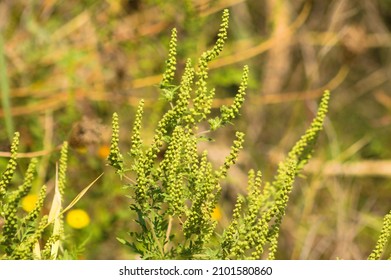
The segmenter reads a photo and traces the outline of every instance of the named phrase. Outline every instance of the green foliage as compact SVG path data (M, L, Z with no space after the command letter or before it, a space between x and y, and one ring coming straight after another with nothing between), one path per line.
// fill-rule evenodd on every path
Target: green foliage
M6 190L10 183L14 174L16 167L17 163L16 162L17 150L19 143L19 133L15 133L13 139L11 147L11 157L9 161L8 162L6 169L2 175L0 181L0 199L3 199L6 194Z
M139 226L139 230L130 232L131 240L117 239L130 247L144 259L257 259L265 257L266 251L268 259L274 259L278 243L278 234L295 178L311 156L316 139L321 130L328 106L329 92L324 93L318 112L310 127L292 149L285 161L280 164L276 178L262 187L261 172L249 171L248 196L239 196L234 211L231 223L224 231L222 236L217 237L215 232L217 221L212 219L212 214L217 205L221 192L221 182L226 178L229 168L235 164L244 141L244 133L238 131L229 153L221 167L215 169L209 160L207 149L200 154L198 144L207 134L232 123L239 115L241 106L245 100L249 69L246 65L243 69L242 80L232 105L221 107L218 117L212 117L211 105L215 94L214 89L208 89L208 63L219 55L227 38L228 20L228 10L224 10L217 41L211 50L204 52L199 58L197 67L193 67L189 58L179 85L173 84L175 65L176 32L173 31L166 68L161 85L162 95L170 104L170 108L162 117L156 128L152 143L148 147L143 144L140 134L143 110L143 100L139 105L134 123L129 156L125 161L119 150L118 143L119 127L117 114L113 114L113 134L110 154L108 158L109 164L116 168L119 174L127 180L132 200L131 209L136 215L136 222ZM199 132L199 127L209 123L210 130Z
M29 151L50 151L68 132L73 123L81 115L92 113L103 117L115 107L120 111L129 109L122 92L132 89L131 103L137 98L140 85L136 80L151 81L161 63L158 53L151 58L149 52L152 48L159 51L169 38L158 28L175 24L180 28L172 30L165 70L159 89L163 102L153 104L153 110L141 100L136 112L128 153L120 153L118 115L113 116L113 135L109 163L114 166L129 191L132 212L138 225L132 227L130 241L120 240L145 258L236 259L275 258L283 219L296 177L310 158L326 112L329 92L324 94L316 120L278 168L277 175L269 180L268 171L248 171L247 194L237 197L231 220L222 219L221 224L228 224L221 234L211 213L215 209L230 169L235 163L244 142L245 134L238 132L224 164L215 167L209 159L210 151L201 151L199 143L214 136L213 132L237 122L248 87L268 89L269 96L254 96L251 111L257 110L259 105L292 101L295 94L281 95L276 92L298 92L298 100L316 95L307 93L309 84L323 88L326 84L336 93L334 102L345 109L334 111L332 125L336 131L327 136L336 161L389 158L388 102L385 94L386 82L375 95L366 93L371 89L354 85L371 81L374 77L366 75L387 67L387 60L376 60L382 43L371 45L369 51L360 44L354 49L349 42L363 41L369 29L372 33L383 33L384 13L370 29L364 22L357 24L352 17L340 18L340 9L334 9L333 5L314 5L306 17L301 3L292 4L287 13L259 16L264 9L255 0L247 6L248 12L238 13L230 54L214 65L213 75L209 76L209 63L219 55L227 38L228 14L225 10L216 45L195 60L188 59L182 74L182 61L177 64L177 53L185 57L207 44L213 36L210 32L199 32L204 22L215 24L214 13L220 8L215 2L199 6L189 0L175 1L149 0L141 5L125 3L130 1L103 1L99 4L87 5L84 1L55 6L54 10L42 17L41 11L48 5L37 3L31 10L31 3L3 5L8 23L3 34L7 49L15 50L10 58L14 63L5 66L4 46L0 43L0 77L4 126L2 137L11 139L15 130L23 131L22 145L26 144ZM129 218L126 207L121 210L105 207L125 198L117 197L122 190L111 188L118 182L106 175L93 200L85 202L93 213L94 224L86 230L74 229L74 235L65 236L63 222L63 198L73 194L92 173L101 172L102 162L93 153L79 154L70 161L67 182L75 188L66 190L67 144L63 145L54 184L47 184L50 194L56 193L52 203L46 196L47 186L39 187L48 179L50 154L40 160L32 159L27 169L17 155L19 137L15 134L9 160L2 158L0 180L0 258L9 259L74 259L80 256L88 235L89 242L99 245L87 251L83 258L123 258L121 252L113 243L112 234L120 231ZM347 238L335 238L333 232L344 233L344 213L351 210L348 202L357 196L358 207L378 196L376 207L388 207L388 185L381 183L375 194L368 186L373 186L373 178L356 181L331 176L322 178L321 187L317 187L313 180L308 188L301 188L306 195L297 197L289 219L299 219L300 226L291 222L284 224L284 233L289 232L284 249L279 248L279 256L283 258L329 258L331 253L347 246L365 247L367 243L359 235L365 236L376 245L368 259L390 258L391 213L386 214L378 240L369 227L373 214ZM258 141L247 150L255 164L265 165L262 146L275 142L283 128L289 143L301 118L293 116L288 126L277 118L286 119L291 110L277 106L265 106L262 114L269 117L264 123L256 113L249 118L249 131L262 127L263 134L251 133L246 138ZM316 50L326 48L332 50L324 60L324 52L316 53L312 65L322 70L320 75L307 69L305 61L296 55L303 45L295 43L297 36L310 39L305 42ZM325 17L339 20L344 27L340 40L329 40L335 30L327 30L328 21L317 19L326 6L330 12ZM231 105L225 105L215 111L211 104L221 87L226 93L213 104L225 104L228 93L239 84L239 89ZM309 234L316 234L315 240L330 242L337 250L316 248L317 244L299 249ZM273 29L284 24L294 22L290 29L293 36L285 36L275 45ZM23 212L21 205L26 197L36 192L38 199L31 211ZM140 12L146 27L135 33L131 25L122 24L132 20ZM335 216L338 220L336 231L322 226L313 231L316 221L336 222ZM245 60L252 65L251 74L265 79L249 79L248 66L241 69L234 66ZM154 136L141 138L143 133L159 120ZM364 143L368 133L374 137L362 149L350 144L354 141ZM342 258L358 257L351 252L366 251L351 247ZM58 125L52 144L50 138L53 117ZM359 13L366 14L369 5L357 5ZM177 35L186 34L190 40L181 39L181 45L177 45ZM349 189L353 181L355 191L345 196L339 196ZM66 209L71 207L84 195L89 185ZM149 11L162 11L162 16L148 16ZM75 96L83 98L83 106L76 106ZM273 35L265 37L253 31L263 30ZM298 22L317 22L304 28ZM291 102L289 108L300 108L299 102ZM268 59L267 63L259 63L259 54ZM385 13L386 1L377 1ZM123 61L138 61L127 68ZM68 252L65 248L70 244L76 247ZM42 112L44 106L47 110L44 123ZM227 63L233 65L227 69L219 68ZM18 122L12 124L14 114L18 115ZM29 11L27 17L18 16L24 11ZM98 10L101 15L97 21L94 16ZM351 215L346 214L346 222L351 222ZM55 205L45 217L50 204ZM227 137L232 130L228 129L223 135ZM169 112L160 116L166 106ZM194 45L194 35L200 36ZM326 162L324 154L318 160ZM355 71L347 77L348 69ZM348 126L350 133L342 133Z
M166 70L163 75L163 79L161 83L161 88L164 89L170 86L174 78L176 69L176 61L177 49L176 51L177 45L177 32L175 28L172 31L171 38L169 46L169 49L168 58L166 62L166 66L165 68Z
M391 210L389 213L385 215L383 223L383 226L376 245L374 249L367 259L371 260L377 260L381 259L381 257L385 249L386 245L390 240L391 232ZM391 254L387 259L391 260Z
M37 200L32 210L23 215L21 207L21 201L30 193L35 176L38 160L34 158L31 160L24 177L23 184L19 186L16 190L12 190L12 186L11 182L17 165L17 153L19 142L19 133L15 133L11 147L11 155L6 169L1 176L0 184L1 188L0 205L0 247L1 259L54 259L59 257L58 250L54 248L55 243L63 239L63 229L62 222L57 223L58 230L48 230L49 224L53 224L56 229L56 219L49 220L49 216L41 214L46 196L46 186L41 187ZM65 174L67 162L67 143L65 142L61 151L59 174L57 182L60 193L64 193L65 183ZM44 248L40 248L41 242L45 242ZM58 212L62 209L60 205Z
M252 169L249 173L248 190L248 194L246 198L239 198L235 207L233 219L230 225L223 235L221 258L227 259L257 259L263 256L266 246L268 246L268 259L275 259L275 255L277 248L279 231L295 178L311 156L316 139L322 129L323 124L327 111L330 94L327 90L323 96L317 114L310 127L306 132L294 146L284 161L279 165L275 179L271 182L267 182L261 189L261 174L259 171L256 175Z
M113 117L112 129L113 129L110 149L110 153L108 157L108 160L110 164L118 170L118 172L123 171L123 167L122 156L119 151L119 145L118 147L119 137L119 131L118 118L117 114L114 114Z

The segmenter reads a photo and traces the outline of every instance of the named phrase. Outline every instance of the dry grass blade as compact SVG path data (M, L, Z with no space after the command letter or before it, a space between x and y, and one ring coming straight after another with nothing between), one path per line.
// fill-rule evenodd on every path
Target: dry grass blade
M34 246L33 251L34 260L40 260L42 259L41 254L41 249L39 241L37 241Z
M57 218L62 215L67 211L73 207L86 193L94 184L99 179L103 176L104 173L102 173L92 182L86 187L73 199L71 203L60 212L59 211L58 216L52 217L51 222L46 223L46 227L50 225L53 220L53 219ZM52 207L53 209L53 206Z
M391 160L364 160L356 162L347 163L333 162L329 162L323 163L314 159L307 166L305 169L306 172L313 173L321 173L326 176L347 176L364 177L368 176L385 177L391 177Z
M79 193L72 201L61 213L61 215L63 214L74 206L86 193L98 179L100 179L101 175L102 177L104 173L103 173L100 175L92 182Z
M49 214L48 221L49 225L50 223L54 222L53 227L53 232L52 236L60 235L61 233L62 222L61 221L61 214L60 214L62 207L62 198L61 193L59 188L58 171L58 163L56 166L56 172L55 191L51 208ZM51 250L51 256L55 259L56 259L60 245L60 240L58 240L52 245Z
M56 170L55 191L51 207L49 212L48 221L49 224L53 222L59 215L61 211L61 204L62 199L61 194L59 190L58 181L58 165L56 165Z

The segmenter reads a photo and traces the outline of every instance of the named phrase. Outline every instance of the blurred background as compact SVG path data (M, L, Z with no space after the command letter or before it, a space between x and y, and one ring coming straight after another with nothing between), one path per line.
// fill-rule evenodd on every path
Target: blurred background
M365 259L374 247L385 215L391 207L391 0L340 0L328 1L312 0L191 0L181 1L165 0L79 0L59 1L1 0L0 5L0 77L1 89L0 170L4 170L13 131L19 131L21 135L19 174L25 171L30 157L38 155L40 162L35 191L45 182L53 193L55 163L59 157L59 147L65 139L70 142L67 188L68 202L101 173L106 172L75 207L85 211L89 219L82 226L66 223L66 234L81 259L125 259L134 257L129 249L119 244L115 237L126 238L129 230L135 228L129 209L129 200L120 180L106 164L111 130L111 116L114 111L120 115L121 143L125 152L129 147L130 134L135 108L142 97L146 102L143 135L147 142L166 105L160 98L158 88L167 55L170 30L175 27L178 31L178 79L181 75L186 57L195 59L215 42L223 9L228 8L231 14L228 41L221 56L210 65L210 87L216 87L215 108L230 103L238 88L243 65L250 65L250 77L248 95L240 119L236 121L235 128L246 133L245 147L236 166L230 171L216 217L219 231L228 223L236 194L245 192L248 169L262 170L265 182L272 180L278 164L309 125L316 111L319 99L326 88L332 92L329 114L313 158L295 185L282 226L277 257L281 259ZM202 145L210 150L210 157L217 167L228 153L234 135L234 127L226 127L212 135L217 141ZM22 175L14 181L21 182Z

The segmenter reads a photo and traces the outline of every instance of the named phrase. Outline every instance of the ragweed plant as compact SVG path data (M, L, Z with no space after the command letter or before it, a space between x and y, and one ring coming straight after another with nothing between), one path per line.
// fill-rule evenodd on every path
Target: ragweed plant
M391 241L391 210L389 213L385 215L383 222L383 226L378 239L375 247L371 253L368 258L368 260L377 260L381 259L382 256L386 247L387 243ZM388 255L388 260L391 260L391 254L389 257Z
M276 176L272 182L267 182L262 186L261 172L257 172L250 170L248 177L248 192L247 197L239 197L235 206L232 222L224 232L221 245L221 251L219 256L224 259L258 259L265 256L267 252L267 259L275 259L275 254L277 250L279 230L292 189L294 181L298 174L311 157L316 139L322 129L323 124L327 111L330 93L326 91L323 96L316 116L312 122L310 127L290 151L286 159L279 165Z
M14 175L17 164L17 153L19 142L19 134L15 133L11 147L11 156L8 162L6 169L3 173L0 180L0 220L1 224L0 233L0 251L2 254L1 259L56 259L59 253L60 241L63 239L64 231L62 220L59 214L61 210L61 199L64 192L65 184L65 175L67 164L67 142L62 146L56 190L55 199L59 200L56 204L53 200L53 205L49 215L41 215L41 213L46 195L46 185L42 186L34 206L28 205L28 213L23 216L21 209L22 199L28 197L33 184L34 177L36 171L37 159L32 159L24 176L23 184L19 186L15 191L11 189L12 186L11 181ZM52 225L51 233L47 233L47 226ZM41 248L42 240L45 239L45 245Z
M64 245L65 241L63 214L73 206L80 199L96 180L87 187L66 207L62 206L66 183L66 177L68 150L68 143L64 142L61 149L60 157L55 179L54 194L48 214L43 214L44 202L47 198L46 185L42 186L38 195L30 193L32 188L36 172L36 167L39 161L35 158L32 159L24 175L24 181L17 189L13 188L12 179L14 177L17 164L17 153L19 142L19 133L15 133L11 147L11 155L6 168L0 178L0 259L6 259L10 260L21 259L29 260L34 259L55 259L68 258L73 256L73 252L67 251ZM86 218L76 224L80 227L80 222L87 223Z
M126 157L122 155L119 148L119 134L118 115L114 113L112 125L113 131L110 154L107 161L127 183L132 201L130 208L137 215L135 220L139 227L139 231L130 232L131 240L119 239L120 242L129 246L144 259L252 259L265 258L274 259L277 248L279 231L295 178L311 156L316 139L321 130L328 106L329 92L324 93L318 112L310 127L289 153L287 159L279 165L276 178L271 182L262 185L261 172L249 171L248 196L238 198L231 222L220 237L216 236L215 230L217 222L211 218L221 194L221 182L226 178L229 168L235 164L244 141L244 133L237 131L228 156L220 167L214 168L208 158L208 150L198 153L198 145L209 133L232 123L239 115L241 107L245 99L249 70L247 66L244 67L240 86L231 106L221 106L219 115L212 117L211 106L216 90L208 88L208 64L220 54L227 38L229 12L225 9L215 45L201 55L196 66L188 59L179 85L175 84L177 32L172 32L166 69L160 87L163 96L170 105L170 109L162 116L156 128L152 143L148 146L144 144L141 134L144 101L140 102L136 113L131 140L131 147ZM210 129L200 132L200 125L208 125ZM157 156L163 154L162 158Z

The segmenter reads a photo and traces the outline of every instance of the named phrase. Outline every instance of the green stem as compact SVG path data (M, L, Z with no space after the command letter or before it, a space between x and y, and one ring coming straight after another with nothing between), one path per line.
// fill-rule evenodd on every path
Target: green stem
M169 215L169 220L168 227L166 233L166 239L165 241L166 243L163 249L164 249L165 252L169 251L168 250L169 243L172 227L173 220L173 216L171 215Z
M5 58L3 38L1 31L0 34L0 85L2 101L2 106L4 114L5 123L7 134L9 139L12 140L14 131L14 129L11 111L10 98L10 93L8 80L7 75Z
M163 259L164 255L164 249L160 242L160 241L156 235L154 227L151 221L150 221L147 217L146 222L148 225L152 234L152 236L156 244L159 249L160 253Z

